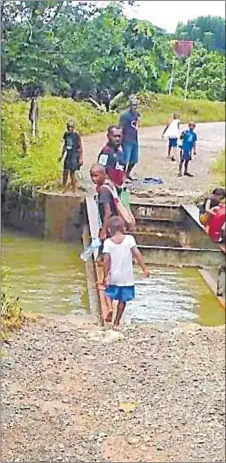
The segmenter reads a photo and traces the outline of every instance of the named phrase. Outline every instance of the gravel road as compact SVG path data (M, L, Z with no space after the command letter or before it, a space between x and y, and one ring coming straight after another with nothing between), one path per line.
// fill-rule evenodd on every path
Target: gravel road
M44 318L27 326L22 331L11 336L10 345L4 349L2 370L3 444L2 462L96 462L225 462L224 432L225 434L225 333L224 328L202 328L195 325L181 325L169 331L160 326L124 327L120 333L101 329L95 325L77 326L68 320Z

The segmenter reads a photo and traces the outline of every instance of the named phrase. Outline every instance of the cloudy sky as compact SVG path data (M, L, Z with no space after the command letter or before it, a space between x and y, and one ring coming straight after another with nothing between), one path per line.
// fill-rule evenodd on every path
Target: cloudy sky
M169 32L174 32L178 22L185 22L198 16L205 15L203 16L209 15L225 17L225 1L164 1L160 0L158 1L138 1L136 7L131 8L127 8L127 15L130 17L136 17L140 19L145 19L149 20L154 24L165 29Z
M178 22L185 22L198 16L204 15L204 16L208 15L225 17L225 2L223 1L183 1L152 1L144 0L142 1L137 1L135 7L128 7L125 9L128 17L136 17L143 20L149 20L155 25L167 30L169 32L174 33ZM104 1L98 2L103 6L109 2Z

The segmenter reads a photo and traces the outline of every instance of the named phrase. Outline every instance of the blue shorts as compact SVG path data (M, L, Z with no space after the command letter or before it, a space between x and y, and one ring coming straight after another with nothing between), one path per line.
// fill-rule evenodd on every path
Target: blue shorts
M180 155L181 159L181 161L190 161L191 159L191 151L181 149Z
M176 138L169 138L169 148L175 148L177 147L178 139Z
M123 144L124 160L126 163L127 164L134 164L138 163L138 143L136 142L124 142Z
M125 303L134 299L135 297L135 290L134 286L122 286L110 285L106 288L105 292L108 297L112 300L116 300L118 301L125 302Z

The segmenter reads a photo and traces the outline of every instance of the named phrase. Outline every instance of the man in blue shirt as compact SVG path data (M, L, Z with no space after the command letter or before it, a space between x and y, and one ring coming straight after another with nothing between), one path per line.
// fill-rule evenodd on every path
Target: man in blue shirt
M138 120L140 115L137 110L137 100L134 98L130 98L129 110L121 114L119 123L123 131L122 144L124 155L125 162L127 165L126 173L127 179L132 180L130 175L133 168L138 162Z
M194 122L190 122L188 126L189 128L190 129L183 131L181 135L182 143L180 155L179 173L179 177L183 177L182 171L183 165L184 163L184 175L186 176L193 177L193 175L188 172L188 166L190 159L191 161L192 149L195 156L196 154L196 149L197 135L194 131L195 127L196 126Z

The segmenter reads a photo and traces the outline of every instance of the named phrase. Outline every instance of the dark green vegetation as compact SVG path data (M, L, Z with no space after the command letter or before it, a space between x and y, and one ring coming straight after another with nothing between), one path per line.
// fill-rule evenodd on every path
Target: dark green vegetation
M199 41L206 49L211 50L215 50L223 52L225 51L225 21L222 17L201 16L199 17L188 21L187 24L179 23L176 30L176 38L183 40L188 40Z
M106 9L98 8L98 4L57 0L2 0L2 82L5 89L15 87L28 95L35 89L60 96L84 97L97 90L102 91L108 89L113 96L122 90L127 93L150 90L159 93L167 93L168 89L173 55L171 41L173 37L149 22L126 18L123 12L123 2L110 2ZM216 18L199 18L186 26L178 25L178 31L174 38L187 38L197 40L192 56L191 73L188 97L206 99L224 101L224 55L214 50L222 50L224 46L222 19ZM173 91L175 95L183 95L187 62L177 60L175 82Z

